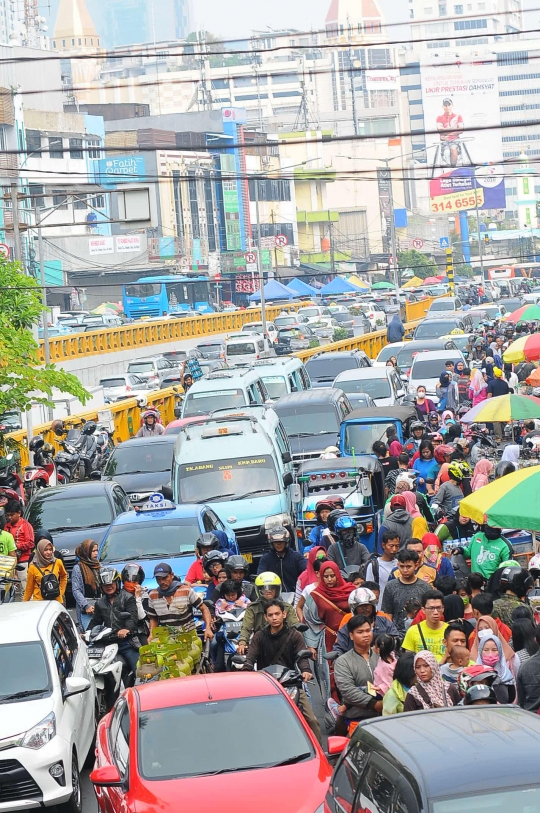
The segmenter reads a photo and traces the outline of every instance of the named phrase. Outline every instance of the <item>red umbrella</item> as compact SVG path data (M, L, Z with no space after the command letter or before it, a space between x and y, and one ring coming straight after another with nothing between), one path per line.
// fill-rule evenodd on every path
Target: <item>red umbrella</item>
M431 285L435 285L439 283L440 279L439 278L434 276L430 276L430 277L425 278L423 282L425 284Z

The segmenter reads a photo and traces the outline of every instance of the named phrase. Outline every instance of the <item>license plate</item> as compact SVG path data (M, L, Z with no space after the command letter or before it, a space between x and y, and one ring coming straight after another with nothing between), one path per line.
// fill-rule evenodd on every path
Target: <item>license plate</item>
M241 554L246 560L250 565L253 561L253 554L249 552L242 552L242 554Z
M87 651L88 656L91 657L95 658L97 657L101 657L104 651L104 647L89 647Z

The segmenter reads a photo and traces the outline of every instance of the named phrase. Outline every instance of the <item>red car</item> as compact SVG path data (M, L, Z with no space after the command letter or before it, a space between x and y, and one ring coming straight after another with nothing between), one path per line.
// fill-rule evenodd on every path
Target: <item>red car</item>
M322 813L332 769L324 753L295 704L271 676L263 672L214 674L150 683L126 690L112 710L98 725L95 767L91 774L101 813L217 813L277 813Z
M167 424L164 434L179 434L182 427L187 425L191 423L203 420L209 416L191 416L193 417L175 419Z

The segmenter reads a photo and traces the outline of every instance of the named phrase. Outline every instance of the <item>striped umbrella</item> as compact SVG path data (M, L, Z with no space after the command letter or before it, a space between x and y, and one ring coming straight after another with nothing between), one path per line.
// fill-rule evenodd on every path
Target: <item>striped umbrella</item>
M503 355L503 360L508 363L517 363L525 361L535 361L540 359L540 333L536 333L524 336L511 343Z
M521 307L509 314L504 315L504 321L511 322L517 324L521 322L525 322L540 321L540 307L536 304L530 303Z
M466 413L460 420L466 423L504 422L540 418L540 399L532 396L507 394L482 401Z
M538 495L540 491L540 465L524 468L496 480L462 499L460 503L460 515L468 517L479 523L486 523L495 527L504 528L515 528L532 531L540 531L540 511L538 505Z

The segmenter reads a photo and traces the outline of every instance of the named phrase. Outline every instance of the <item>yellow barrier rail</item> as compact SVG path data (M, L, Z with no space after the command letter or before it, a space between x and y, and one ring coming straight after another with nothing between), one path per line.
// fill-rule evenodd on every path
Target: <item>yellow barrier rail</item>
M148 348L165 343L240 330L245 323L261 320L261 308L239 311L204 315L182 319L153 320L109 329L51 337L49 341L51 362L60 362L95 355L118 352L131 349ZM418 302L405 303L405 321L410 322L422 319L434 298L427 298ZM301 302L266 307L267 319L272 320L284 310L296 310L311 303ZM40 358L44 361L43 341L40 341Z

